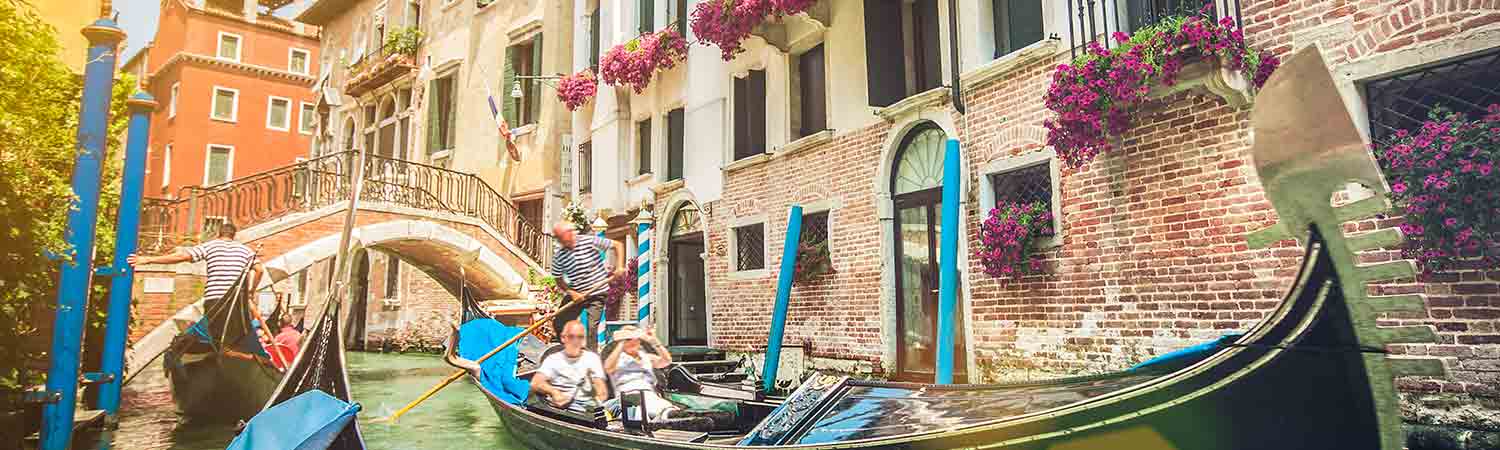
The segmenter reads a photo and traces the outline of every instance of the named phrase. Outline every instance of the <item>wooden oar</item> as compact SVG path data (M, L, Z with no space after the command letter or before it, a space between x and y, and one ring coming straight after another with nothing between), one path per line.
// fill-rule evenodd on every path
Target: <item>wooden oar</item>
M584 303L588 298L573 301L545 316L524 330L476 360L476 364L480 363L525 337L536 329L549 322L557 315L562 312ZM428 390L419 397L394 413L390 417L374 420L378 422L394 423L401 416L463 376L468 372L461 369L456 371L441 382ZM556 331L560 333L561 329Z

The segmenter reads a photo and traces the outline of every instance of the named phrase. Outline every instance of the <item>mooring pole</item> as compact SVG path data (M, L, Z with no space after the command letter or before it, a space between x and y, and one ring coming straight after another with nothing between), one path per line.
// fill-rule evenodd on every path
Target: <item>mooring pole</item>
M946 143L944 159L941 217L940 222L942 228L939 234L940 248L940 284L939 297L936 371L935 382L939 384L953 384L953 370L955 354L955 330L958 280L957 253L958 246L960 197L962 170L960 166L960 147L957 139L949 139Z
M803 210L800 205L793 205L790 211L778 278L775 304L771 321L767 347L763 368L763 392L770 394L775 385L779 364L785 324L788 312L791 289L794 276L800 238Z
M638 307L637 318L638 326L644 327L651 312L650 291L650 275L651 257L650 234L651 226L649 221L643 221L637 224L638 258Z
M100 386L98 405L112 421L117 417L122 384L125 375L123 370L133 289L134 270L125 259L137 250L147 149L149 144L150 116L159 104L148 93L140 92L129 98L130 117L116 233L116 248L114 257L101 369L107 382Z
M66 450L70 444L77 396L83 327L93 272L92 264L101 180L102 163L104 159L117 46L126 36L110 19L100 19L81 31L91 44L87 56L77 137L78 149L71 179L75 198L67 217L66 239L71 250L61 266L58 297L46 387L49 402L44 405L40 450Z

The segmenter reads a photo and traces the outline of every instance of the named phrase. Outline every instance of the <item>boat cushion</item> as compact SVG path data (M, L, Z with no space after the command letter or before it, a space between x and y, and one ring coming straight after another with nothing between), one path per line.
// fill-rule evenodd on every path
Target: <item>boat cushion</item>
M490 392L500 399L512 404L524 404L528 396L530 388L529 382L516 378L515 371L517 365L518 347L512 345L479 364L482 372L479 382ZM493 319L483 318L467 322L459 330L458 356L476 361L495 348L523 331L521 328L506 326Z
M340 432L353 421L360 407L357 403L345 402L315 388L261 412L251 419L244 430L229 444L226 450L326 450Z

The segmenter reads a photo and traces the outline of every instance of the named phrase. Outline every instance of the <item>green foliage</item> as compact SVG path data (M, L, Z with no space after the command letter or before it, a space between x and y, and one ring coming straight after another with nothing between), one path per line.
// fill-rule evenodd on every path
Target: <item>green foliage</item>
M69 258L69 248L64 240L66 216L73 198L70 181L74 158L82 81L61 61L56 29L45 23L30 5L20 0L0 0L0 57L0 154L0 229L5 245L0 251L0 343L0 412L11 408L13 393L43 381L59 262L53 255ZM109 260L113 255L116 209L118 204L121 163L116 156L127 118L124 102L134 82L124 76L116 82L108 135L108 155L105 159L101 208L97 226L96 263ZM88 320L95 325L102 321L103 293L97 287L92 297L94 307Z
M417 52L425 35L425 33L415 27L404 27L393 30L387 35L384 44L385 48L391 52L410 56L414 56Z
M584 233L592 233L593 231L588 215L584 208L575 201L566 205L563 214L564 219L572 223L579 232Z

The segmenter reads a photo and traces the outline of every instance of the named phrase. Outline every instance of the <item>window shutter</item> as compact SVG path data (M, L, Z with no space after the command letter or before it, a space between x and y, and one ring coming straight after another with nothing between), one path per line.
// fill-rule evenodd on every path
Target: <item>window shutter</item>
M674 109L667 114L668 139L668 181L683 178L684 156L684 109Z
M1005 26L1009 36L1009 48L1006 49L1006 54L1040 41L1044 37L1042 6L1040 0L1009 0L1007 5L1008 21Z
M442 146L448 149L456 147L456 132L457 116L458 110L456 106L457 98L457 74L446 77L443 94L446 102L445 109L446 131L443 135L443 139Z
M638 17L638 32L642 34L647 32L654 31L654 0L638 0L638 7L637 11Z
M865 0L864 5L866 57L867 66L869 105L883 107L893 104L904 97L905 85L905 64L903 52L892 50L904 48L901 32L901 2L885 0Z
M651 119L648 119L638 122L636 128L637 132L638 168L637 174L640 175L650 173L652 169L651 138Z
M668 16L675 22L676 29L682 37L688 38L688 23L689 19L688 12L687 0L668 0L673 2L669 4L674 8L674 12Z
M427 151L429 155L441 150L441 144L440 137L442 128L445 124L440 123L441 114L440 113L441 105L439 85L442 79L438 78L429 82L428 92L427 111L427 127L426 131Z
M916 59L915 63L920 73L914 94L938 87L942 85L942 57L938 5L936 0L919 0L911 5L916 17L920 47L916 47Z
M589 26L589 56L588 58L590 67L597 75L599 64L601 41L601 33L600 12L597 10L589 16L590 23Z
M520 46L513 45L506 48L506 54L502 74L502 82L498 94L501 98L501 111L507 125L513 128L517 125L517 100L511 95L516 81L515 62L518 57Z
M821 44L809 50L799 57L801 124L800 135L805 136L819 132L827 128L826 111L826 73L824 45Z
M734 136L734 159L739 160L751 155L750 150L751 146L749 128L749 95L747 78L735 78L733 84L734 107L733 112L734 124L733 128Z
M527 123L539 123L540 105L543 96L544 88L544 84L535 80L530 83L530 91L527 96L526 100L527 112ZM531 53L532 59L530 69L526 75L536 76L543 74L542 65L544 52L543 49L543 35L539 34L533 39L531 46Z
M749 94L747 99L750 107L749 128L751 147L749 151L754 154L766 153L766 120L768 99L766 93L766 72L762 70L753 70L749 72L748 81Z

